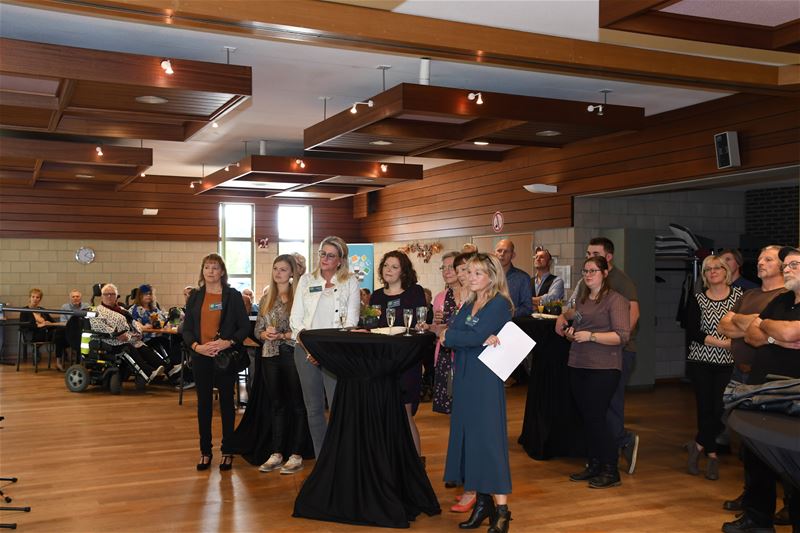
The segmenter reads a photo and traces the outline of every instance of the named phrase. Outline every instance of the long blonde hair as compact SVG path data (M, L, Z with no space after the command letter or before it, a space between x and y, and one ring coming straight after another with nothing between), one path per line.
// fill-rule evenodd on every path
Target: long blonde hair
M507 281L503 268L498 259L493 255L482 253L475 253L467 262L467 266L477 266L486 272L490 280L490 284L487 288L488 294L487 302L499 294L507 300L512 316L514 312L514 305L509 293ZM471 291L469 296L465 302L474 302L477 297L477 292Z
M336 272L336 277L339 282L346 281L350 276L348 260L349 262L349 250L345 241L341 238L337 236L327 236L320 242L318 250L321 251L325 245L329 245L335 247L339 254L341 260ZM320 260L317 258L316 266L312 273L317 278L320 274Z
M263 316L274 307L276 301L279 297L279 289L273 277L270 283L268 292L263 296L259 305L259 316ZM298 267L295 258L289 254L278 255L273 262L273 267L280 262L285 262L290 266L292 274L292 278L296 277ZM287 293L288 299L286 306L287 314L291 313L291 309L293 302L293 278L289 284Z

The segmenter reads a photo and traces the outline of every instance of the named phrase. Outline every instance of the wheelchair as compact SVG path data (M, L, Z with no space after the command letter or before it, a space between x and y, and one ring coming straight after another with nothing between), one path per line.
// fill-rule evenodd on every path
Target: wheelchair
M81 326L81 322L77 322L78 326L67 323L67 339L70 346L79 338L79 362L69 367L65 374L65 383L69 391L77 393L85 391L91 385L98 385L115 395L120 394L122 390L122 383L134 375L136 390L143 390L147 383L147 376L127 351L125 345L111 345L104 341L113 337L109 334L88 330L79 331L78 337L75 330Z

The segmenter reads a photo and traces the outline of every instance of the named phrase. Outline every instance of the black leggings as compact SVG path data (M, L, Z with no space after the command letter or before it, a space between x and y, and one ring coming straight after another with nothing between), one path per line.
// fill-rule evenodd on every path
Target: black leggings
M589 369L569 367L569 377L572 393L579 411L584 422L587 442L588 458L598 460L603 465L616 466L618 461L618 447L615 439L611 432L606 420L606 414L621 375L621 371L614 369Z
M716 437L723 431L724 427L721 419L723 412L723 393L731 377L732 371L732 365L720 365L696 362L687 362L687 375L691 380L695 391L697 415L697 432L695 441L703 447L706 453L713 453L717 451Z
M292 454L302 455L305 444L306 428L306 413L302 390L294 359L294 348L287 345L281 345L279 355L271 357L262 358L261 372L263 385L270 402L272 421L272 453L279 453L286 448ZM289 420L287 415L291 412L293 419ZM287 431L291 431L291 435L286 435ZM290 439L287 443L286 437Z
M233 436L235 419L234 398L234 387L236 376L233 372L223 373L215 372L214 363L214 358L192 353L192 368L196 385L198 425L200 441L200 450L203 455L210 455L212 451L212 435L211 424L213 409L213 389L215 385L219 392L220 413L222 421L222 438L221 449L222 453L226 454L226 442Z

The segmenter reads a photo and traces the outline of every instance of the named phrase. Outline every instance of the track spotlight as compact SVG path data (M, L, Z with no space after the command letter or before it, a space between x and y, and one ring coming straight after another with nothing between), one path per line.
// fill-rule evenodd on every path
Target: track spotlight
M225 172L228 172L229 170L229 165L226 165L224 168Z
M481 92L476 92L478 93L469 93L468 96L468 100L472 101L474 100L479 105L483 105L482 94Z
M162 60L160 64L162 69L164 70L166 74L170 75L174 74L174 71L171 64L171 60L167 58Z
M212 127L213 128L218 128L219 126L219 125L215 120L214 123L213 121L211 125Z
M145 172L141 172L140 175L140 177L145 177L146 175L146 173Z
M295 162L300 168L304 169L306 166L303 160L298 158L298 159L295 160Z
M101 147L100 146L96 146L96 149L97 155L102 157L104 155Z
M370 99L369 101L363 102L364 101L355 102L352 106L350 110L350 112L354 114L358 112L357 106L360 105L365 105L371 108L374 106L374 102Z
M386 173L388 170L388 165L384 163L380 165L380 168L383 173Z
M196 186L197 185L202 185L202 180L192 180L189 185L190 187L190 188L194 189Z
M599 116L603 116L603 107L602 103L597 105L591 105L587 106L587 111L591 113L592 112L597 111L597 115Z

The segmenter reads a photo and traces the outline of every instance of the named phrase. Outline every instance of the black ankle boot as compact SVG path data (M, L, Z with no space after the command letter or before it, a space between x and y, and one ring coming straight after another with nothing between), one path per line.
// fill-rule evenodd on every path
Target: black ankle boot
M459 523L459 528L464 529L474 529L479 527L487 517L492 523L495 521L496 513L494 502L490 494L481 493L477 493L477 499L470 516L468 520L463 522Z
M589 480L589 488L607 488L617 486L621 484L619 473L618 469L616 465L602 465L600 473Z
M491 523L487 533L507 533L509 530L509 522L512 520L510 511L508 509L507 505L498 505L496 508L496 514L494 519Z
M584 470L580 472L571 474L569 477L571 481L585 481L590 479L600 474L601 467L599 459L590 459Z

